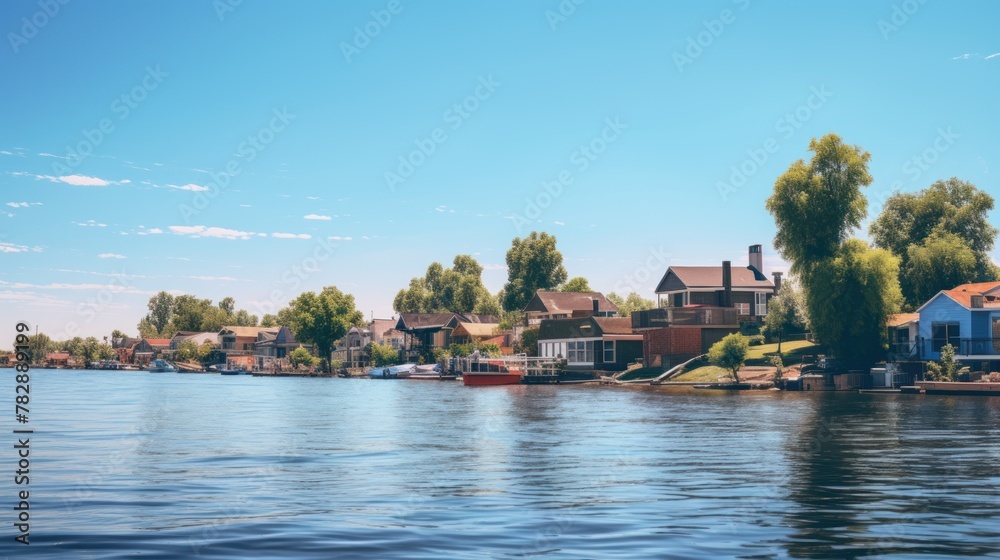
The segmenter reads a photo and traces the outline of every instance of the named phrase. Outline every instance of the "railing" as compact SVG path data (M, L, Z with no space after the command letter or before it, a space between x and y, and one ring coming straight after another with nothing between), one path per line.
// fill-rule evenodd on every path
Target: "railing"
M734 308L715 307L701 308L690 308L669 307L632 312L632 328L651 328L673 326L712 325L738 325L738 310Z
M551 358L528 357L525 353L515 355L507 355L497 358L490 358L483 356L471 356L452 358L448 365L450 370L457 373L518 373L523 376L558 376L561 366L561 361Z
M956 340L952 339L950 342L954 347L956 356L997 356L1000 360L1000 338L961 338ZM923 358L929 358L936 354L940 354L941 341L937 341L929 339L921 339L919 342L920 356Z

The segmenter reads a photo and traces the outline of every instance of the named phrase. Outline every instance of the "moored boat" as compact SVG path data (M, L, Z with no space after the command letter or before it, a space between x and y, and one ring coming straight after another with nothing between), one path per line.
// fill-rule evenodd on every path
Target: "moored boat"
M368 373L370 378L377 379L405 379L410 377L416 367L416 364L409 363L400 365L380 367L373 368Z
M159 358L152 361L147 369L147 371L154 373L176 373L177 369L173 366L164 360Z
M522 373L519 367L513 363L509 363L501 358L479 358L460 361L461 378L465 386L495 386L521 384Z

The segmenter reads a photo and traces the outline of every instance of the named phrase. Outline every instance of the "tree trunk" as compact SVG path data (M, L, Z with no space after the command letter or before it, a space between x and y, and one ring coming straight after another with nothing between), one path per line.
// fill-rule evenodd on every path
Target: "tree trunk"
M740 383L740 378L739 380L738 372L739 368L733 368L732 373L733 377L736 383Z
M779 332L778 337L778 345L777 350L779 357L782 357L781 347L782 343L782 334L783 333Z

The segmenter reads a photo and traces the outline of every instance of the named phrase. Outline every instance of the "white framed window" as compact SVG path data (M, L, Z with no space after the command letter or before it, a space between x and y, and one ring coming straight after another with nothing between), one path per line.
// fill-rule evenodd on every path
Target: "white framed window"
M603 341L603 363L613 363L616 361L615 350L615 341Z
M750 315L750 305L746 303L736 303L735 306L739 315Z
M594 363L594 341L574 341L567 343L567 361L570 363Z
M760 292L755 292L755 315L761 317L767 315L767 294Z

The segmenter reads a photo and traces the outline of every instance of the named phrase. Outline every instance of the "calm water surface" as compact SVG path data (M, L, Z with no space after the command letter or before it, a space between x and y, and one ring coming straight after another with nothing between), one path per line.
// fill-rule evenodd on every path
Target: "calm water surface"
M965 556L1000 557L1000 399L789 393L716 394L691 390L555 386L468 388L454 382L230 377L211 375L46 371L32 372L31 546L14 545L11 513L15 491L11 475L3 475L4 533L0 555L47 558L237 558L258 556L292 558L939 558ZM13 414L3 414L7 468L14 471ZM13 375L4 369L5 400L13 402Z

